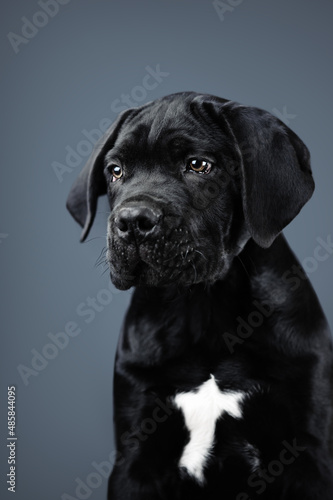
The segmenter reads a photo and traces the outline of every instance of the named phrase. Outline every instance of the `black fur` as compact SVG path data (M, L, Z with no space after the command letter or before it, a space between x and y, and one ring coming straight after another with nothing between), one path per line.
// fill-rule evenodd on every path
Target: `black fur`
M121 290L136 286L120 339L115 365L114 396L116 437L118 454L110 480L108 498L115 500L181 500L185 499L220 500L333 500L332 429L332 346L331 335L317 297L299 263L280 232L297 214L311 196L314 188L307 147L291 130L268 112L212 96L187 92L172 95L124 112L97 145L93 154L73 187L68 199L68 209L83 228L82 241L87 236L95 215L98 196L108 193L111 211L108 223L108 258L112 283ZM205 481L202 485L177 465L189 437L182 412L173 404L176 393L194 391L208 379L212 373L222 391L243 391L247 394L242 404L242 418L237 419L226 413L216 422L214 445L204 470ZM195 173L188 165L193 158L212 163L208 173ZM122 176L112 183L112 164L122 168Z

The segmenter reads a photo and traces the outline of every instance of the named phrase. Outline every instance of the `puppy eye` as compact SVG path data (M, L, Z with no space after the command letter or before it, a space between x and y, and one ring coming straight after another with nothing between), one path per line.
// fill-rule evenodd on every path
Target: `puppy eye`
M122 177L123 173L122 167L119 167L121 166L114 164L112 164L107 167L109 172L112 176L112 182L114 182Z
M189 160L186 167L187 171L192 171L198 173L202 173L207 174L211 171L212 165L212 163L208 161L202 159L198 159L194 158L194 159Z

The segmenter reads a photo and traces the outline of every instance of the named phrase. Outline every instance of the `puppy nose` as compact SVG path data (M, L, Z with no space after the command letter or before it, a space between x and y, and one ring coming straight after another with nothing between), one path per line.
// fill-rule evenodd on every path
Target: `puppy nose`
M124 237L128 237L132 235L144 237L151 233L155 233L156 230L162 217L162 211L145 206L136 206L134 205L121 208L115 218L115 226L117 227L119 236Z

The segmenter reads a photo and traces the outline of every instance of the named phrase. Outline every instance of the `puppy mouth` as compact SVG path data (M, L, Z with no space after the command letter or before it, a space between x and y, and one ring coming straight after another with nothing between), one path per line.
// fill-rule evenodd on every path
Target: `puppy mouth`
M202 269L202 265L197 256L202 255L195 247L193 243L189 238L188 232L184 231L181 238L173 239L162 236L158 239L141 241L139 245L133 243L125 245L115 238L108 238L108 249L107 258L109 263L111 279L116 287L124 290L136 285L159 286L164 286L177 282L181 284L188 285L195 283ZM176 229L176 234L181 231Z

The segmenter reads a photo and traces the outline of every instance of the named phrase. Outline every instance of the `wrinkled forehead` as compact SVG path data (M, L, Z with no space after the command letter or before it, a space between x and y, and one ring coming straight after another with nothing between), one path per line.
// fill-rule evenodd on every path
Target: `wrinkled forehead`
M134 153L137 155L148 153L152 155L155 153L160 155L164 150L169 154L181 152L186 154L186 150L196 149L208 150L212 145L212 131L203 118L199 113L194 112L192 107L185 101L178 100L174 101L153 103L152 105L142 109L133 117L128 119L123 126L115 142L112 152L112 156L126 157Z

